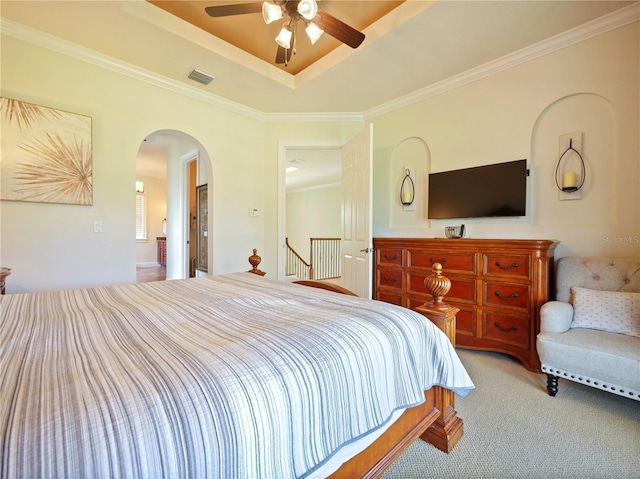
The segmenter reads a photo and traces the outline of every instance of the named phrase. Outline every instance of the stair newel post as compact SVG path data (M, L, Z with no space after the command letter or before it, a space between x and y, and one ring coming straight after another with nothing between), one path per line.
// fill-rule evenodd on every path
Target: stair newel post
M443 301L444 296L448 293L451 287L451 281L446 277L442 275L442 265L434 262L432 274L425 278L424 283L425 289L434 298L415 309L432 322L445 333L455 347L456 321L456 315L459 309L448 304ZM454 403L455 395L452 391L436 386L436 406L440 412L438 419L422 434L421 438L444 452L450 452L463 434L463 421L457 415Z

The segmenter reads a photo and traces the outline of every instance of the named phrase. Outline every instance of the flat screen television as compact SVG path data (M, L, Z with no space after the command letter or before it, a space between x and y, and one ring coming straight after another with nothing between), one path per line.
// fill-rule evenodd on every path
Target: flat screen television
M528 172L525 159L508 162L429 174L428 215L430 219L502 217L525 216L526 198L526 183Z

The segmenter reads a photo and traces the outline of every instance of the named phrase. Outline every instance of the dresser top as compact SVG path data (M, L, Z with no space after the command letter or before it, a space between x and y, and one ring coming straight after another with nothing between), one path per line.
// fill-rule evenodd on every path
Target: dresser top
M555 240L533 239L496 239L474 238L425 238L379 237L374 237L374 243L385 243L401 245L424 246L432 246L445 247L450 249L459 248L474 248L476 249L499 248L514 249L512 248L532 249L553 251L559 242Z

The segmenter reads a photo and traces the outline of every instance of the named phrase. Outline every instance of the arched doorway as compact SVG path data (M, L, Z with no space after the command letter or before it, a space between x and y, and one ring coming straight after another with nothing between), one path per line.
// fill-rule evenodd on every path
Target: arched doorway
M189 277L193 270L193 250L189 247L193 237L191 233L194 223L193 198L198 187L211 184L212 175L209 155L200 143L194 138L186 133L176 130L158 130L147 135L141 143L136 162L136 173L142 177L146 174L164 175L166 186L164 201L166 212L166 279L177 279ZM212 271L210 253L207 257L207 267L195 272L198 276L207 274L206 271ZM207 233L206 248L209 252L212 248L212 235ZM211 196L209 193L207 201L207 210L211 209ZM212 219L208 217L207 222L207 231L211 230ZM153 235L147 240L155 242Z

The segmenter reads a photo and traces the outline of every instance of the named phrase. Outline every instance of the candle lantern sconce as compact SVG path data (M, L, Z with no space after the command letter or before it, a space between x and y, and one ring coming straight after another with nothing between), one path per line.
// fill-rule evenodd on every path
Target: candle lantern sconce
M584 159L578 150L573 147L573 138L569 138L569 145L561 155L556 166L555 179L558 190L567 193L572 193L581 189L585 182L586 174ZM572 155L576 155L579 160L580 169L579 178L577 172L568 168L567 165L569 160Z
M404 172L404 178L401 185L400 192L400 198L402 205L407 206L412 205L415 199L415 185L413 180L410 175L410 171L407 167Z

